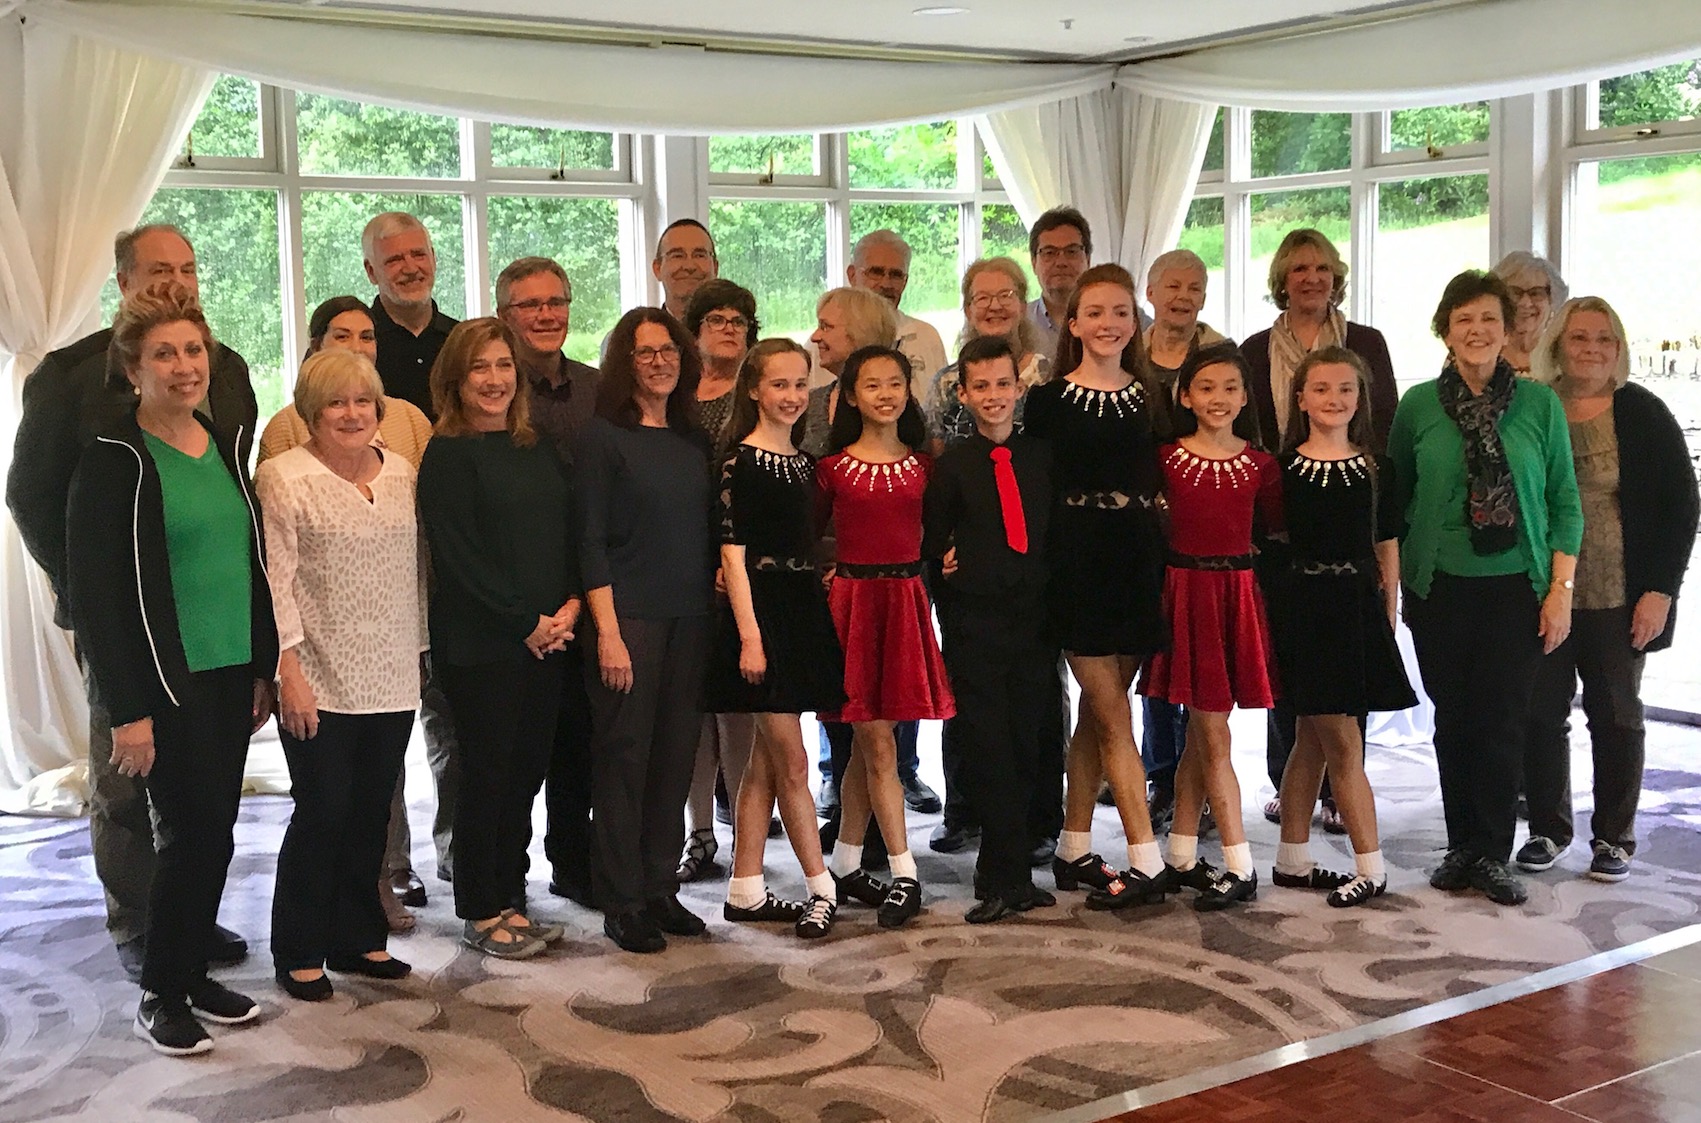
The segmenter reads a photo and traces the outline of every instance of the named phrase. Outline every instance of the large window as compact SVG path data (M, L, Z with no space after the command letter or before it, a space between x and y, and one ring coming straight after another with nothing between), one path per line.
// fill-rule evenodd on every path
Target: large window
M712 204L709 225L717 240L720 274L750 289L757 297L758 315L767 334L808 334L815 327L816 300L827 287L825 205L820 203L738 200L717 200Z
M1374 295L1370 320L1387 338L1397 378L1405 385L1437 376L1446 352L1430 330L1430 315L1447 281L1463 269L1489 267L1488 183L1486 174L1393 181L1379 185L1376 247L1373 261Z

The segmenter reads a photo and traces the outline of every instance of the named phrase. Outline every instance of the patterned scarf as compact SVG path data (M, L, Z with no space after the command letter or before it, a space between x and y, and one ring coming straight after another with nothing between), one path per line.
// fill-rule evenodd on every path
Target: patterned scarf
M1269 348L1271 389L1276 418L1276 432L1271 438L1273 445L1279 445L1292 407L1292 377L1299 364L1310 351L1333 345L1345 345L1346 321L1343 313L1337 308L1331 308L1312 348L1307 348L1289 327L1288 313L1284 312L1276 319L1270 334Z
M1505 359L1498 360L1493 374L1481 395L1473 393L1449 358L1437 382L1441 406L1458 427L1463 439L1468 485L1466 512L1473 550L1479 555L1497 554L1516 546L1519 506L1498 424L1514 396L1516 376Z

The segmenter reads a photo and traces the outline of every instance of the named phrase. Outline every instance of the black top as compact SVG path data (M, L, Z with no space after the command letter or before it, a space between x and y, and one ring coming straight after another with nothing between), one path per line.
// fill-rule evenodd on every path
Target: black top
M1290 450L1278 459L1282 469L1283 507L1291 554L1295 562L1363 562L1374 558L1374 544L1398 537L1399 515L1391 482L1391 463L1384 457L1368 458L1362 454L1339 460L1315 460Z
M183 646L169 560L161 481L132 407L84 450L68 490L66 549L71 618L98 696L116 727L181 706L191 674ZM256 679L272 680L277 672L278 644L258 509L236 448L252 429L242 429L227 438L216 429L209 431L224 464L241 491L247 507L251 627L250 671Z
M72 478L82 455L98 436L132 424L136 398L109 355L113 331L105 329L47 355L23 385L21 416L7 482L7 501L28 551L46 573L58 600L54 619L61 628L72 626L67 587L66 512ZM239 354L215 341L210 354L208 400L214 431L235 443L238 464L248 465L257 421L257 406L246 363Z
M1026 553L1018 553L1009 546L991 453L996 446L978 430L947 448L937 459L924 497L922 557L936 559L955 546L958 569L944 581L943 589L981 596L1035 597L1044 591L1048 572L1044 549L1053 499L1053 448L1046 442L1025 433L1013 433L1006 441L1020 496L1029 545Z
M568 492L563 466L548 444L540 440L529 448L514 445L506 431L434 437L427 445L418 473L418 503L432 561L435 583L430 602L430 631L433 655L455 665L476 665L533 658L523 645L542 616L556 613L574 590Z
M740 443L720 463L716 511L721 543L746 546L748 565L760 556L801 562L811 558L818 537L813 530L815 459L802 451L788 457Z
M1378 454L1385 452L1399 393L1386 340L1379 331L1366 325L1347 322L1344 346L1362 358L1370 369L1370 402L1374 446L1371 451ZM1275 408L1270 379L1269 345L1271 329L1266 329L1242 341L1240 349L1251 371L1251 403L1257 418L1261 447L1272 453L1281 447L1283 435L1277 426Z
M441 312L433 300L431 321L418 336L395 322L383 305L381 297L375 297L370 308L375 330L377 353L376 364L386 395L411 402L435 423L436 417L430 387L430 372L444 343L458 321Z
M1633 606L1643 593L1653 591L1677 598L1696 536L1701 507L1695 471L1681 428L1664 402L1643 386L1628 383L1615 392L1613 403L1615 435L1619 446L1619 495L1627 602ZM1663 650L1671 645L1676 619L1675 602L1665 631L1648 644L1647 651Z
M558 386L541 374L528 374L530 393L530 422L541 438L551 444L565 463L571 465L571 448L579 430L594 414L596 391L600 373L596 368L569 358L563 353L561 357L563 380Z
M582 428L574 449L581 579L584 590L611 586L618 615L631 619L667 619L708 614L712 604L714 562L710 527L711 489L707 439L699 429L686 436L669 428L642 426L624 428L595 416Z
M1157 454L1159 440L1142 385L1137 380L1122 390L1113 392L1087 389L1061 377L1028 390L1023 432L1052 442L1054 486L1061 493L1118 491L1133 499L1150 500L1161 491Z

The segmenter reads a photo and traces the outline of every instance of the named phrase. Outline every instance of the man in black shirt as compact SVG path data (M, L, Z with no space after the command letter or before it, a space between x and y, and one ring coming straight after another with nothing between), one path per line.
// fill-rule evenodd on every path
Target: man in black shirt
M959 748L951 765L983 830L974 883L980 902L965 918L983 924L1056 901L1032 883L1030 854L1062 804L1052 776L1061 777L1064 731L1058 645L1049 638L1044 596L1047 578L1044 550L1051 504L1051 447L1012 430L1019 385L1013 353L1002 338L985 337L966 343L960 358L959 396L976 421L976 433L946 449L938 459L924 499L924 558L944 558L944 578L937 583L937 606L944 637L944 655L958 706L948 732Z
M440 311L433 297L436 263L430 235L418 218L404 212L384 212L370 220L362 232L362 249L365 272L379 290L371 306L378 347L377 365L386 395L410 401L435 422L436 412L430 396L429 375L441 347L457 321Z

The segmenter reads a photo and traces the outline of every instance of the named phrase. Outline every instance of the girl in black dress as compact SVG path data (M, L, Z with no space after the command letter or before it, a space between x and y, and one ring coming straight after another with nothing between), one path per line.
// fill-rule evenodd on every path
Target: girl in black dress
M791 443L792 427L808 405L809 353L790 339L775 338L758 343L745 360L735 386L728 435L740 441L720 464L718 501L721 564L727 596L719 607L716 635L706 678L707 712L757 714L755 746L736 796L734 863L723 913L728 921L776 921L792 923L801 938L826 936L836 913L835 885L822 860L799 713L835 709L844 702L842 653L813 557L817 538L813 525L815 460ZM777 798L780 816L805 875L808 903L780 900L764 887L763 860L768 824Z
M1069 752L1067 808L1053 870L1058 889L1092 888L1091 906L1110 908L1163 899L1157 876L1165 869L1146 808L1144 771L1132 731L1129 690L1140 663L1166 643L1161 603L1164 552L1155 504L1161 486L1156 448L1168 435L1167 397L1142 381L1132 276L1118 265L1101 265L1084 272L1069 301L1066 328L1052 369L1060 376L1029 391L1024 424L1026 433L1052 441L1058 498L1050 527L1048 609L1083 699ZM1109 780L1128 842L1128 872L1116 875L1091 849L1092 815L1101 775Z
M1281 841L1272 879L1278 886L1329 890L1328 903L1339 908L1361 904L1383 894L1387 878L1379 847L1374 797L1364 771L1362 720L1368 711L1400 710L1416 703L1393 636L1399 577L1397 516L1392 508L1388 461L1367 452L1372 440L1368 367L1355 353L1334 345L1309 353L1296 368L1282 465L1283 495L1293 563L1274 592L1277 655L1286 697L1298 715L1296 742L1281 784ZM1309 853L1309 829L1325 767L1355 852L1355 875L1318 868Z

